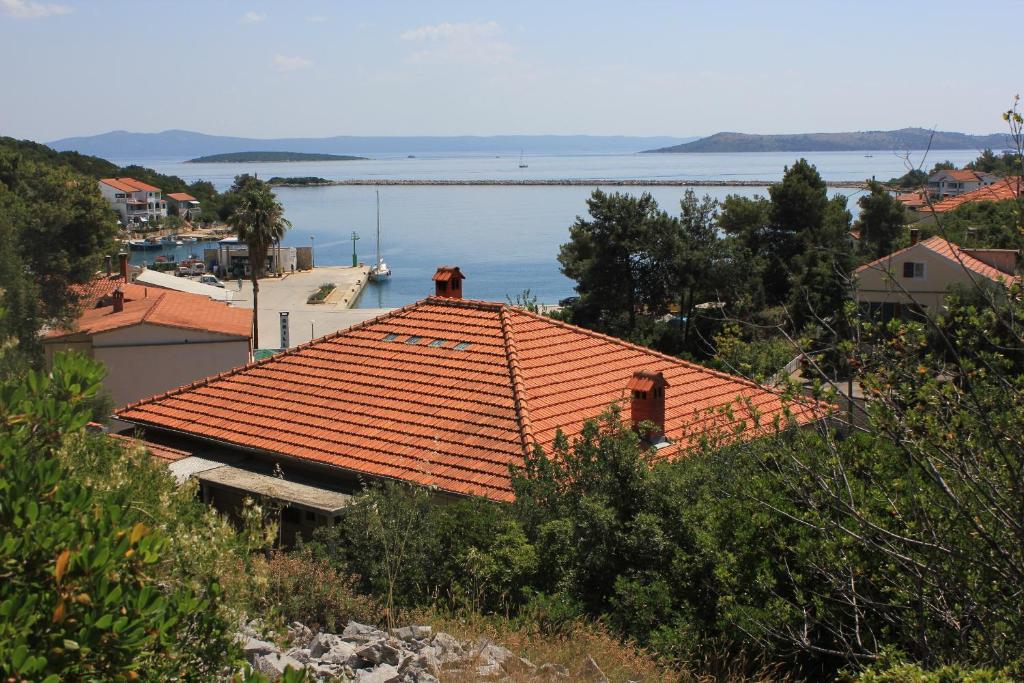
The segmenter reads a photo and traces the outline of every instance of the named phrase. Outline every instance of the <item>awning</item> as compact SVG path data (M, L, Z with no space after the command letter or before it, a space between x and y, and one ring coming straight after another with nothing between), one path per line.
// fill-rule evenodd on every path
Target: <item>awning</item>
M232 489L255 496L262 496L297 505L303 508L330 515L334 514L350 504L353 498L351 495L262 474L231 465L225 465L199 472L195 476L201 482Z

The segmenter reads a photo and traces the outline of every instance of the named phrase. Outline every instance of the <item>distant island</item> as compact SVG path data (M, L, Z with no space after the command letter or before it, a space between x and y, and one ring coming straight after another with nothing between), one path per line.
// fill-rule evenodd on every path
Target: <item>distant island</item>
M249 151L245 152L238 152L215 154L193 158L184 163L229 163L252 162L297 162L320 161L342 161L363 160L367 157L318 153L274 151Z
M268 179L268 184L272 186L323 186L335 184L333 181L319 177L281 177L275 176Z
M969 149L974 150L988 149L999 150L1009 146L1008 134L972 135L954 132L931 131L923 128L905 128L891 131L876 131L774 135L747 134L732 132L721 132L692 142L648 150L643 153L726 153L749 152L809 152L832 151L902 151L932 149L939 150Z

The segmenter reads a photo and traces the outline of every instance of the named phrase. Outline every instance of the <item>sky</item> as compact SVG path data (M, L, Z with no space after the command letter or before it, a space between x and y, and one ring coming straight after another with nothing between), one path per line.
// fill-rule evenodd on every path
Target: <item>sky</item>
M149 132L176 129L249 137L316 137L336 135L439 135L562 134L698 136L721 131L785 133L891 129L912 126L973 133L1002 132L1001 113L1024 88L1019 32L1024 0L980 3L908 0L787 2L673 1L471 1L167 0L0 0L0 134L40 141L119 130Z

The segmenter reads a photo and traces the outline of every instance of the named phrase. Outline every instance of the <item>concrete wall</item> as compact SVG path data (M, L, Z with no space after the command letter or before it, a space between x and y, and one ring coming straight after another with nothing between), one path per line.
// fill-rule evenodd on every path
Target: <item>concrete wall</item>
M857 275L856 298L857 302L916 304L933 313L943 305L948 288L955 284L971 285L972 278L988 283L986 278L967 270L957 262L949 260L918 244L895 257L881 263L879 267L866 270ZM903 269L906 262L925 263L924 278L903 278Z
M250 356L250 344L249 339L149 325L140 325L93 336L91 356L107 366L107 376L103 384L111 395L116 406L121 406L248 363Z

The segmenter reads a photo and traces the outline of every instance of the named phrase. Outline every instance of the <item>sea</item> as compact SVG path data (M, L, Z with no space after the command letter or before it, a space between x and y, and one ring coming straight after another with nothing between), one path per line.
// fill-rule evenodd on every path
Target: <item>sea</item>
M587 216L586 200L594 189L635 194L649 192L664 210L676 214L686 187L646 186L602 186L597 182L593 185L552 186L374 185L276 188L276 193L292 226L282 243L286 246L312 246L316 265L348 265L352 263L353 235L357 261L374 263L378 191L381 209L381 252L394 274L387 283L369 283L356 305L360 307L397 307L419 300L433 291L431 276L438 265L458 265L465 275L464 295L469 298L497 301L512 299L527 290L542 303L554 303L573 294L573 282L560 273L557 255L577 217ZM527 155L521 170L518 155L469 154L401 156L376 156L364 161L190 164L178 159L114 159L120 166L136 163L191 181L210 180L220 191L228 188L237 174L252 173L262 178L314 176L332 180L359 179L454 180L708 180L724 182L778 181L787 165L802 157L815 165L824 179L833 181L888 180L916 167L931 168L936 162L948 160L959 166L978 157L974 150L897 153L886 151L779 153ZM707 195L720 200L729 195L767 195L767 186L740 185L690 188L699 196ZM830 196L844 194L855 216L861 189L829 188ZM203 250L201 242L165 250L164 255L182 258ZM133 252L133 263L150 261L161 252Z

